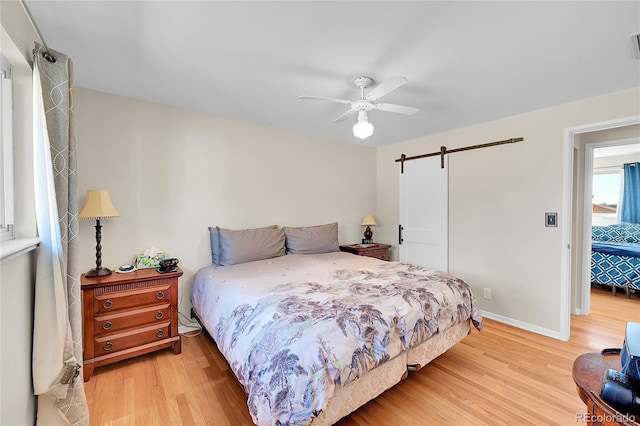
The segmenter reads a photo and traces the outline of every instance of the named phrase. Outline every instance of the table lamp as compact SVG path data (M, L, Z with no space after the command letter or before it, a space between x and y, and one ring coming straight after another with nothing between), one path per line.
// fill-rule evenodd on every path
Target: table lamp
M89 271L84 275L88 277L105 276L111 274L111 269L101 267L101 227L100 220L112 217L121 217L111 200L108 190L87 190L87 197L85 203L78 216L81 219L96 219L96 268Z
M364 235L363 244L369 244L373 243L373 232L370 227L371 226L376 226L376 223L374 219L371 215L366 215L363 220L361 224L362 226L366 226L366 228L364 232Z

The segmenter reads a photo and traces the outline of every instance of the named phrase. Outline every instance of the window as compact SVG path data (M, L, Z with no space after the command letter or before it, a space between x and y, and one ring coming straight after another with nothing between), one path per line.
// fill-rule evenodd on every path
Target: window
M14 178L13 135L13 91L12 66L4 56L0 55L1 76L0 87L0 117L1 121L0 142L0 239L3 242L14 238Z
M621 181L621 170L618 168L608 168L601 171L594 172L593 179L593 197L592 201L593 213L593 224L598 225L603 225L616 223L617 209L620 197Z

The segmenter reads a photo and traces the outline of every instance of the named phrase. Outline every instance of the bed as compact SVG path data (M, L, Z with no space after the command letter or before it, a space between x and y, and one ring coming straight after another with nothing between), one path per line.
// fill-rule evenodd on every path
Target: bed
M615 294L615 288L625 288L628 297L631 289L640 290L640 224L618 224L592 227L591 268L591 282L595 284L612 286Z
M470 322L480 331L483 318L468 285L460 279L444 273L397 262L387 262L337 251L333 243L321 248L322 253L298 253L306 250L286 249L287 254L256 260L229 263L224 261L224 237L220 242L220 266L214 265L201 268L196 274L191 299L195 314L214 340L247 394L249 412L257 425L286 424L332 424L406 377L408 367L420 368L464 338L470 332ZM296 247L295 238L284 238L291 246ZM337 223L334 237L337 245Z

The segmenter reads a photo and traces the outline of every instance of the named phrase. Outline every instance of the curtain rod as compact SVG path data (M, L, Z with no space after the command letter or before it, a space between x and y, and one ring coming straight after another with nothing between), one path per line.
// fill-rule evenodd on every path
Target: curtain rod
M504 140L481 144L469 146L448 150L445 146L441 146L440 151L419 155L407 157L405 154L402 154L400 158L395 160L395 162L401 162L401 173L405 172L404 171L404 162L406 161L423 158L439 155L441 156L441 168L444 168L444 155L446 154L482 148L489 147L511 143L521 142L525 138L519 137Z
M51 53L38 28L34 21L30 12L27 6L23 0L19 0L32 26L35 30L37 35L41 42L44 47L44 52L41 53L45 59L51 63L57 63L57 57Z

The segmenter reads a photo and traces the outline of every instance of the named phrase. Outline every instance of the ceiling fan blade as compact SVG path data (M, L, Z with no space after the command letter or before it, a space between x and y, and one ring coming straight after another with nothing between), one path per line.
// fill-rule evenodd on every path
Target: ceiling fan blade
M311 100L320 100L333 102L340 103L349 104L352 102L351 101L343 99L333 98L324 97L310 96L298 96L298 99Z
M412 115L416 114L420 110L417 108L400 105L380 103L375 104L375 109L403 114Z
M373 101L380 98L407 83L408 81L405 77L401 76L393 76L383 82L374 88L365 98L368 100Z
M359 111L354 109L350 109L334 120L334 122L339 122L343 121L349 116L354 114Z

